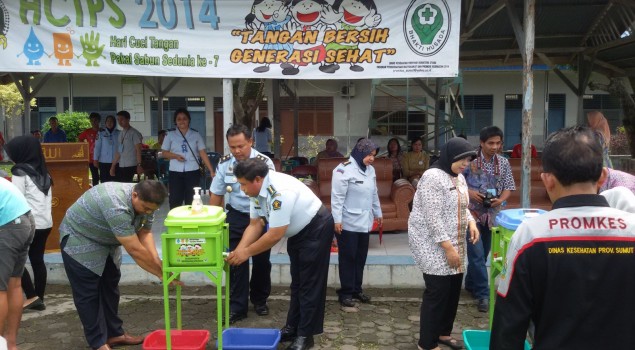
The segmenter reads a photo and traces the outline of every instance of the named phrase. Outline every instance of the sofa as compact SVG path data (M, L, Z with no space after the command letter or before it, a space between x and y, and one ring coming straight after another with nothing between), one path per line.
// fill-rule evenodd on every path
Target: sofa
M531 183L530 206L531 208L536 209L551 210L552 205L540 176L542 169L542 164L540 159L531 159L530 181ZM517 158L511 158L509 161L516 186L516 191L513 191L507 201L507 205L506 209L521 208L521 180L522 166L521 159Z
M394 182L392 180L392 160L384 158L376 158L373 164L376 172L376 178L379 198L383 216L383 231L407 230L407 224L410 211L409 204L413 199L415 191L414 187L405 179L400 179ZM331 189L332 171L339 164L348 160L348 158L329 158L327 159L320 159L317 166L318 170L317 180L305 180L305 185L306 183L322 201L325 206L330 209L331 199Z

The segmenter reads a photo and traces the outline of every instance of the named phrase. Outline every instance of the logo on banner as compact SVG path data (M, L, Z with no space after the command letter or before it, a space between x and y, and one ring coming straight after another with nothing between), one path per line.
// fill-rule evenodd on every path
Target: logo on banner
M404 34L407 42L411 50L415 53L422 56L432 56L443 49L450 35L451 22L452 20L449 8L445 0L413 0L407 10L404 19Z
M4 49L6 49L7 45L7 40L6 36L8 32L9 28L9 13L3 2L3 1L0 0L0 46Z

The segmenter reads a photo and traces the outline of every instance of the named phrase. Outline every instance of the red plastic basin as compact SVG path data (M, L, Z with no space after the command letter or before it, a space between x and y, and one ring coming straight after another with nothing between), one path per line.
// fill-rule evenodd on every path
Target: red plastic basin
M208 341L210 337L209 331L205 330L171 330L171 343L173 350L205 350ZM143 343L143 350L167 350L166 339L166 330L156 330L146 337Z

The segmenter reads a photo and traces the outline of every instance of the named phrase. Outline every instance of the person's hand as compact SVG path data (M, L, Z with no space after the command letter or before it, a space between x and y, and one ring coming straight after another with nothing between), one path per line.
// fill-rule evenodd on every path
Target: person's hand
M382 227L383 225L383 219L382 217L378 217L374 219L377 220L379 227Z
M246 248L241 248L233 251L229 253L225 261L231 265L234 266L240 265L249 259L250 256L247 251Z
M502 205L503 201L499 198L493 198L491 201L491 207L494 208L499 206Z
M470 222L468 228L468 229L470 236L470 241L473 245L474 244L480 239L480 233L475 222Z
M93 160L93 166L97 168L99 168L99 161L97 160Z
M116 176L115 171L115 167L111 167L109 172L110 176L114 176L112 177Z
M342 224L340 223L335 223L334 225L334 229L337 234L341 234L342 230Z
M178 161L183 162L186 160L184 156L176 154L174 158L175 159Z
M445 252L446 254L446 258L450 267L456 269L460 267L460 258L458 252L453 248L449 249L448 248Z
M136 171L138 175L141 175L144 171L143 167L141 165L137 165Z
M170 282L169 286L185 286L184 282L180 280L176 279L175 279ZM161 276L159 276L159 278L163 283L163 277ZM170 276L174 275L172 274L174 273L170 273Z
M468 190L470 201L478 202L476 203L482 204L483 202L484 195L478 191L476 190L470 189Z

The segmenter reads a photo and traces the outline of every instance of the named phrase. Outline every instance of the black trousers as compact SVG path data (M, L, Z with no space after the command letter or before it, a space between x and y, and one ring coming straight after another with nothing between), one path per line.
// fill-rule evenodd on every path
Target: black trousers
M423 275L426 287L423 294L420 316L420 337L418 345L425 349L432 349L438 346L438 342L439 336L450 336L457 311L462 282L463 274L450 275L446 276L424 274Z
M251 258L252 262L251 281L250 280L249 260L238 266L232 266L230 269L230 309L231 313L242 314L247 314L249 300L255 305L260 305L266 303L271 291L271 275L270 249ZM240 212L229 205L226 206L228 210L226 220L229 225L230 250L233 251L238 245L249 222L249 214Z
M98 168L94 166L92 162L89 163L89 168L91 175L92 181L92 185L95 186L99 184L100 178L99 170Z
M343 230L340 234L335 234L338 244L339 275L341 288L338 291L339 301L352 298L353 294L362 292L363 273L368 253L369 243L369 232L355 232Z
M120 297L118 285L121 275L120 271L114 263L111 257L107 257L105 268L101 276L96 274L76 261L64 251L66 237L61 243L61 254L72 291L74 303L83 326L85 337L90 347L96 349L106 344L108 338L124 335L123 322L118 315L118 309Z
M110 175L110 170L112 163L104 163L100 162L99 165L99 170L100 182L103 183L107 182L116 181L118 177L114 176L114 177ZM117 164L115 174L120 171Z
M118 182L131 183L133 182L134 176L136 173L137 166L132 166L130 167L119 167L118 171L116 173L116 177Z
M22 287L27 299L29 299L37 296L43 300L47 281L47 270L43 258L47 239L52 229L51 227L46 229L36 229L32 243L30 245L28 253L29 258L33 271L33 281L27 269L24 269L21 281L22 281Z
M181 172L169 171L169 205L170 209L184 205L191 205L194 193L192 188L200 186L200 173L197 169L193 171Z
M331 214L323 205L310 223L296 235L288 239L287 248L290 260L291 286L290 304L287 317L286 325L297 329L297 336L310 336L322 333L324 320L326 293L330 254L330 249L334 232L334 222Z

